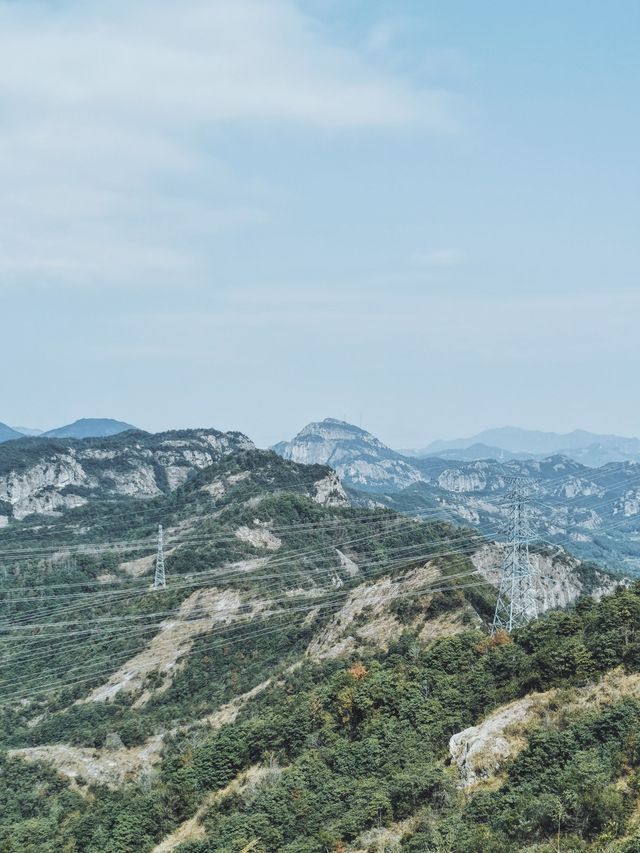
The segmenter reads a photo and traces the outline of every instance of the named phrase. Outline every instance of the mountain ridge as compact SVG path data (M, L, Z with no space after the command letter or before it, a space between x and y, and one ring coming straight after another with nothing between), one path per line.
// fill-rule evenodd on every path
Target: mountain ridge
M120 432L112 436L87 438L60 438L28 437L0 444L0 527L34 514L47 515L85 506L94 501L117 497L150 498L173 491L197 471L207 467L229 453L255 448L253 443L241 433L203 430L178 430L154 434L138 431Z
M640 460L640 439L609 434L599 434L580 429L565 433L547 432L508 426L500 428L490 428L467 438L434 441L422 449L403 451L409 456L422 457L436 455L446 451L467 450L474 445L486 445L515 454L526 454L530 457L538 457L557 453L575 458L577 453L585 464L589 464L590 452L597 468L599 458L605 461Z

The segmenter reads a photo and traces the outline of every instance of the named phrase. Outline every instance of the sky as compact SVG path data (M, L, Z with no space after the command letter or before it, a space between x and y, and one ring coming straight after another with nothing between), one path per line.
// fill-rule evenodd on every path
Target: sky
M361 424L393 447L414 447L504 424L561 431L577 428L640 435L640 239L640 57L640 4L635 0L521 0L448 0L0 0L0 311L3 360L0 421L45 429L83 417L115 417L149 430L203 426L244 431L262 447L292 436L308 422L330 416Z

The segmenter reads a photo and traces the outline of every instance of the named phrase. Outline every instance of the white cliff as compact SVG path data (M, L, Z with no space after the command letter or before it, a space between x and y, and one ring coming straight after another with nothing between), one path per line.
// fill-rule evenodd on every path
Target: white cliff
M205 468L232 452L254 448L249 439L238 433L220 433L214 430L194 430L177 434L181 438L175 438L173 433L155 435L137 434L126 444L117 438L50 442L44 438L39 445L31 445L22 458L8 445L0 445L0 458L4 452L9 458L0 469L8 469L0 475L0 524L6 524L9 519L21 520L32 514L50 515L85 504L88 498L116 496L140 498L151 498L182 485L195 471Z
M335 469L345 485L358 486L375 491L381 489L401 490L425 479L419 469L365 430L347 423L330 418L309 424L290 442L281 443L273 449L283 457L299 463L328 465Z

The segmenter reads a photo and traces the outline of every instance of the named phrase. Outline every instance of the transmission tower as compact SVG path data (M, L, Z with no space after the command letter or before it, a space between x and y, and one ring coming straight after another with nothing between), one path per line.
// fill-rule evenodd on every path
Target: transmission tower
M153 587L153 589L166 589L166 583L163 544L163 528L161 523L158 529L158 546L156 562L155 577Z
M508 495L509 505L509 516L507 536L507 548L502 568L502 574L492 629L492 633L501 630L509 632L526 624L537 617L536 579L529 555L529 545L532 535L528 519L528 488L531 482L525 477L515 477L512 482L512 488Z

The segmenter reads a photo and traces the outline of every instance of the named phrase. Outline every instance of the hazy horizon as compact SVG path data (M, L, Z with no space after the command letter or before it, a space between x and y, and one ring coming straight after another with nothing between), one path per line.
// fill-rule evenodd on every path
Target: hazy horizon
M513 429L561 435L568 435L575 431L582 431L582 426L567 430L541 430L536 427L524 427L512 424L485 427L471 432L460 432L455 434L431 437L421 443L412 446L402 445L388 441L365 424L348 419L344 416L328 415L309 420L288 434L268 443L262 443L256 440L248 431L238 427L228 427L223 431L237 431L245 434L259 447L268 448L281 441L287 441L293 438L306 426L310 423L322 421L326 418L332 418L361 428L371 433L385 444L396 450L419 450L437 441L465 440L474 438L481 433L493 430L506 430ZM126 418L112 418L107 415L94 419L109 419L129 423L136 428L151 432L159 432L167 430L210 428L217 429L222 429L215 424L198 423L190 424L176 424L158 429L150 429L138 423L134 423ZM72 423L87 416L83 415L79 419L52 424L45 427L21 425L0 421L15 430L37 430L43 433ZM640 436L612 433L618 437L632 439ZM612 434L591 430L584 431L601 435Z

